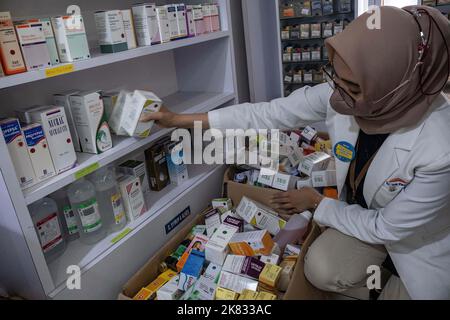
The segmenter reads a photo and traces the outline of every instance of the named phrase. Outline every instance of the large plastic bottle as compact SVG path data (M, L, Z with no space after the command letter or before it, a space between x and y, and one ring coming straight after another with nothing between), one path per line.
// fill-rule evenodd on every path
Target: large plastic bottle
M67 191L64 189L60 189L52 194L51 197L56 203L58 207L59 216L61 221L62 226L65 236L67 242L73 241L79 239L80 235L79 234L78 225L77 221L76 214L73 210L67 195Z
M82 178L71 185L68 189L67 193L72 207L76 212L77 220L81 241L87 244L95 244L106 236L106 229L104 228L102 219L100 213L95 190L94 185L86 179Z
M274 238L275 244L276 242L283 252L287 244L295 244L301 241L307 231L308 226L310 221L312 217L312 213L306 210L304 213L298 214L292 216L285 226Z
M66 246L66 242L65 242L60 221L58 217L58 209L55 201L49 198L43 198L30 205L29 209L31 217L41 245L42 250L46 259L47 263L51 262L64 253Z
M101 216L105 227L110 232L115 232L125 228L127 221L125 211L122 200L121 194L117 186L117 182L113 168L105 167L98 170L89 177L90 181L94 184Z

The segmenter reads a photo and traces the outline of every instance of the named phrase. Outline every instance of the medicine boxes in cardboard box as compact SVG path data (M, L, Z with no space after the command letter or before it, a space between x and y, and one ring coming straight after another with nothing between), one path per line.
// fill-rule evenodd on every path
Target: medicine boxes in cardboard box
M136 274L132 276L124 286L122 291L118 296L118 300L131 300L141 289L149 284L159 276L159 266L169 255L177 249L179 245L190 233L193 227L197 225L204 225L205 221L205 214L212 209L208 209L187 224L167 242L165 246L158 251ZM314 223L308 236L302 246L302 250L296 265L291 282L286 292L283 297L284 300L309 300L307 299L320 300L326 298L326 294L312 286L307 280L304 275L303 263L305 254L312 243L321 233L319 227ZM275 190L258 188L231 182L230 184L227 173L224 181L226 185L225 190L227 190L229 196L235 204L239 203L241 198L245 196L267 205L271 195Z

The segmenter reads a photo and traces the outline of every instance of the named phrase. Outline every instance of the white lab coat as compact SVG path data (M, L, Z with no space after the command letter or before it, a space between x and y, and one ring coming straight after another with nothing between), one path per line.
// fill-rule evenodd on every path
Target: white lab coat
M367 174L364 187L364 193L369 209L365 209L358 205L349 205L343 201L325 199L316 210L315 219L319 224L331 227L369 244L381 244L386 247L408 292L413 299L450 299L450 103L442 94L434 101L435 109L416 127L405 130L400 130L390 135L380 149ZM333 145L344 140L355 146L360 129L353 116L342 115L335 112L329 104L332 91L327 83L312 88L306 87L296 91L288 97L277 99L269 103L245 104L209 112L210 127L221 129L231 128L285 129L302 127L325 119ZM345 199L345 182L350 164L336 159L337 178L340 199ZM396 186L395 181L402 181Z

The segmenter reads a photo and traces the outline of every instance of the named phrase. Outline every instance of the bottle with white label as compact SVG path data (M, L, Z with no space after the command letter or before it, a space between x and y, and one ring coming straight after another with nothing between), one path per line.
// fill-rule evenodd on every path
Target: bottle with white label
M65 242L60 221L58 217L58 209L55 201L49 198L43 198L30 205L29 209L32 220L40 242L43 253L48 264L63 254L66 248L66 242Z
M53 193L51 197L56 203L58 207L59 217L61 221L62 226L66 241L69 242L79 239L80 236L79 233L77 221L76 214L72 208L67 195L67 192L64 188Z
M105 228L110 232L115 232L124 228L127 223L125 211L122 200L121 194L118 188L114 170L110 167L105 167L98 170L89 177L90 181L94 184L100 212Z
M81 241L87 244L95 244L106 236L106 228L104 227L100 212L94 185L86 179L82 178L71 185L68 189L67 193L72 207L76 214L78 227Z

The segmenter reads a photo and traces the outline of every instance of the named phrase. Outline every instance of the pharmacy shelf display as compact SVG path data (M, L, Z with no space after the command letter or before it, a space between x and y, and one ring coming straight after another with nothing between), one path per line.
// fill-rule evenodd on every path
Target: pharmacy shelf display
M166 136L170 136L172 129L165 129L154 126L150 135L144 138L112 135L112 148L103 153L95 154L76 152L77 166L27 188L21 187L16 175L14 159L9 154L7 142L0 138L0 220L0 251L4 254L0 268L0 286L6 290L26 298L55 299L83 298L112 299L121 291L121 285L155 252L185 223L191 220L208 205L209 200L220 195L224 168L220 166L187 165L188 177L181 185L172 184L159 191L151 191L145 194L147 209L140 217L128 223L124 229L110 234L96 243L89 245L77 240L68 243L64 253L59 257L47 263L30 212L30 206L58 191L64 190L86 174L108 166L117 166L127 160L145 160L144 151ZM36 70L0 77L1 118L16 117L18 109L31 106L53 104L53 95L72 90L88 91L97 90L105 92L137 89L154 92L170 110L181 113L203 112L237 103L236 76L229 0L207 1L184 0L185 5L209 5L217 3L219 8L220 30L215 32L150 46L144 46L116 53L100 53L98 49L99 40L93 15L99 10L131 8L135 1L107 0L94 1L78 0L76 4L81 8L91 55L89 59ZM9 11L15 20L39 19L64 14L73 1L65 0L60 1L42 0L38 5L26 0L5 0L0 3L0 12ZM81 290L70 290L66 285L66 281L71 274L71 268L79 268L81 272ZM156 1L159 7L172 1ZM181 221L180 226L174 225L173 221Z
M293 91L305 85L315 85L325 81L324 74L322 68L328 61L328 54L324 43L325 39L334 35L340 32L353 20L355 9L354 2L350 0L313 0L309 1L293 0L279 0L280 39L282 54L281 54L283 78L283 87L284 95L287 96Z

